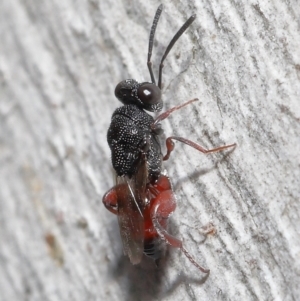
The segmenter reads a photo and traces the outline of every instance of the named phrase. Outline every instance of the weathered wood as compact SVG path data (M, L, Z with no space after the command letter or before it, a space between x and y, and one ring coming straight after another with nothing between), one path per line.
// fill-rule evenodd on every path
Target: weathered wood
M298 1L165 1L165 8L157 32L153 61L155 74L164 48L180 25L193 13L197 13L197 19L171 52L166 61L163 77L165 109L197 96L200 101L175 113L163 123L167 135L173 134L187 137L209 148L237 141L238 146L234 152L205 155L179 143L165 166L175 186L178 199L178 208L172 220L171 231L184 239L186 247L200 263L212 270L206 281L181 253L172 249L158 270L147 258L140 266L132 266L123 255L116 218L105 209L101 201L102 195L114 184L106 133L113 110L120 105L114 96L115 84L126 78L150 80L146 64L148 37L152 19L159 2L95 0L85 1L0 1L0 233L1 241L0 300L264 300L300 300L300 212L300 7ZM202 242L201 227L213 222L218 232Z

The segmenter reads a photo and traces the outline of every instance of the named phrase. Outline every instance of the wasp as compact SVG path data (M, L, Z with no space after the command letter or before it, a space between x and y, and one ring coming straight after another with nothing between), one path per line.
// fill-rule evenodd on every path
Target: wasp
M103 197L103 203L108 210L117 215L124 252L129 258L132 264L137 264L141 262L143 253L157 261L164 255L166 245L181 249L184 254L194 266L204 273L209 273L209 269L203 267L197 263L185 248L181 240L173 236L167 231L168 219L176 207L175 195L169 178L162 171L162 162L168 159L175 146L174 141L179 141L205 154L215 152L234 147L235 144L227 145L208 150L192 141L182 137L173 136L166 138L166 146L167 152L164 156L161 149L160 138L163 132L160 122L167 118L173 112L197 100L193 99L168 110L154 118L145 111L160 112L163 106L162 97L162 76L163 64L167 56L180 36L185 32L195 19L197 15L192 15L182 26L172 38L163 55L159 66L158 83L156 84L151 61L154 37L158 22L164 6L160 5L157 10L151 27L148 50L147 66L150 74L151 82L144 82L140 83L133 79L122 80L115 88L115 96L124 104L114 111L107 135L107 140L111 150L112 164L116 174L116 185L109 190Z

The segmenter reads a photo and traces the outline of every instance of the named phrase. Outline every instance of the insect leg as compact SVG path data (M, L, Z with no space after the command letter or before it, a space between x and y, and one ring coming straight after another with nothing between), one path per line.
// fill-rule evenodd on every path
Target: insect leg
M213 149L206 149L200 145L192 141L182 137L173 136L166 139L167 154L163 157L163 160L168 160L172 151L174 150L175 145L173 141L171 140L176 140L188 145L201 152L205 154L222 151L223 150L236 146L236 143L228 145L221 146Z
M116 186L115 186L108 191L106 193L103 197L102 201L104 205L108 210L114 214L118 215L118 200Z
M196 98L194 99L193 99L183 103L183 104L173 107L168 110L164 112L158 116L156 118L151 126L152 129L155 129L155 126L161 121L167 118L172 113L175 111L180 109L191 103L200 100Z
M175 198L172 190L165 190L158 195L155 200L152 206L151 210L151 214L152 222L160 238L173 247L181 249L184 254L194 266L204 273L209 273L210 270L203 267L199 265L184 247L182 241L168 233L166 229L166 221L172 212L175 210L176 206Z
M161 4L158 8L155 15L151 29L150 34L149 40L148 53L147 64L151 79L152 84L156 84L152 68L152 64L151 60L153 45L154 41L154 37L156 29L161 13L162 13L163 5Z
M166 139L167 154L164 156L163 160L168 160L171 153L174 149L175 145L173 141L171 140L177 140L192 147L201 152L207 154L207 153L211 153L221 151L228 148L237 146L236 145L236 143L219 147L210 150L206 149L192 141L182 137L180 137L173 136ZM172 113L177 110L178 110L187 105L198 100L197 98L190 100L180 105L173 107L161 114L156 118L151 126L152 130L155 130L159 122L167 118Z
M159 68L159 73L158 86L161 90L162 78L162 70L164 66L163 63L167 56L170 51L176 42L179 38L193 22L197 16L194 14L186 21L174 36L167 47L163 56L161 60Z

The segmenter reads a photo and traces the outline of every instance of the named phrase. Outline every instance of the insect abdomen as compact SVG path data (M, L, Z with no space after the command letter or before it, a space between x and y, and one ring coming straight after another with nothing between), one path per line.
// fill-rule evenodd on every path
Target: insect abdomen
M149 240L145 241L144 244L144 254L149 257L155 260L159 259L163 257L165 252L165 244L159 237Z

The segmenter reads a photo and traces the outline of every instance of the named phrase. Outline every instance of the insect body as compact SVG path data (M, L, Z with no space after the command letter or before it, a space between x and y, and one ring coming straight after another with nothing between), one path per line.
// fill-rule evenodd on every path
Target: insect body
M163 62L177 40L196 18L193 14L183 25L175 35L169 44L161 60L159 71L158 84L156 85L151 62L154 35L163 6L161 4L156 12L150 34L147 64L152 82L139 83L131 78L121 82L116 86L115 95L124 105L116 110L113 114L107 137L112 156L112 163L117 175L117 184L104 195L103 202L107 209L118 216L121 235L125 254L129 256L131 263L136 264L141 261L143 253L156 260L163 256L165 244L181 249L188 259L199 269L206 274L210 271L202 267L195 261L183 246L182 241L169 234L167 230L168 217L175 209L176 205L175 198L169 178L161 173L162 160L167 160L174 148L174 139L190 146L203 153L208 153L220 151L235 146L235 144L222 146L214 149L208 150L186 138L173 136L166 139L167 154L163 157L159 138L163 132L160 122L166 118L173 112L197 100L194 99L168 110L160 115L155 119L144 111L158 112L162 110L161 90Z

